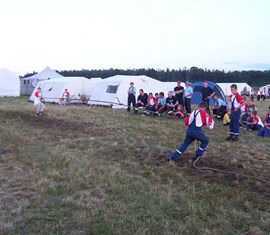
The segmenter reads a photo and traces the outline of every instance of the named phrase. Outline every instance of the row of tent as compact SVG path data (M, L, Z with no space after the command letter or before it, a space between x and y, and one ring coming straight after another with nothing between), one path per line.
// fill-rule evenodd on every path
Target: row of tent
M131 81L134 82L137 89L137 96L140 88L142 88L147 93L151 92L155 93L163 91L165 94L169 91L173 91L176 84L176 82L162 82L146 76L128 76L118 75L104 79L98 78L93 78L89 79L82 77L64 77L49 67L47 67L39 73L29 77L25 78L20 81L17 75L6 70L0 70L0 96L20 96L20 89L22 95L31 95L29 100L33 100L34 93L37 87L41 87L46 101L58 103L65 89L67 89L70 93L71 102L80 103L83 97L87 99L90 99L89 104L110 105L110 103L117 103L112 106L115 108L119 108L124 107L116 104L120 103L125 105L127 101L127 90ZM218 93L219 97L225 100L225 96L230 95L230 85L233 83L218 83L208 82L208 85ZM198 103L200 100L200 89L204 84L201 82L196 82L191 85L194 89L194 94L192 99L192 103ZM237 83L239 92L246 94L250 94L252 89L247 83ZM270 84L265 86L267 95L269 95ZM184 86L184 82L180 85ZM263 86L260 90L264 89Z

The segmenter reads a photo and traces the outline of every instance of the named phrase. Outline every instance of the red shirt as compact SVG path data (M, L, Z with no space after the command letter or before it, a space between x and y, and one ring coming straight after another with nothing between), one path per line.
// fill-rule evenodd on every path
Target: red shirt
M234 94L236 95L232 95L230 96L230 100L233 104L235 109L236 108L241 107L239 106L245 102L245 101L241 96L239 93Z
M255 122L257 124L259 122L259 118L256 116L254 117L249 119L250 122Z
M200 112L196 117L196 126L198 127L211 125L212 123L212 118L213 117L209 116L208 123L207 122L206 112L202 110L201 109ZM185 117L185 126L187 126L191 124L194 119L194 112L196 111L196 112L200 110L198 110L194 110L186 119Z

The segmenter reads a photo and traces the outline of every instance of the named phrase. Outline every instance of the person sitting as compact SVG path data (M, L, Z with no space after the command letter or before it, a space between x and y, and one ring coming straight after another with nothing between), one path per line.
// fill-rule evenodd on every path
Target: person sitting
M249 105L248 103L246 114L245 113L242 117L242 120L243 124L246 124L247 120L251 113L255 111L257 112L257 108L254 103L252 99L249 100Z
M160 116L160 114L164 112L166 109L166 98L164 97L164 93L162 92L159 93L159 98L155 108L156 112L157 115Z
M178 101L175 96L172 95L172 92L168 92L168 96L166 100L166 107L168 114L168 115L172 116L174 115L174 111L176 108L178 104Z
M185 115L183 107L180 103L179 105L178 103L176 111L174 112L176 113L174 113L177 118L185 118Z
M213 98L214 98L214 107L210 108L213 110L213 116L215 116L219 119L222 119L226 112L227 105L226 102L219 98L217 94L215 94Z
M241 107L241 113L240 118L242 119L242 123L240 123L240 125L245 124L246 126L246 122L245 117L243 120L243 116L246 116L247 114L247 112L248 104L246 103ZM246 101L246 97L244 97L242 98Z
M146 109L150 111L155 111L155 106L156 102L155 101L155 96L154 98L152 93L149 93L149 95L147 101Z
M264 138L265 137L270 137L270 105L269 107L269 111L266 116L265 119L264 128L262 129L258 132L258 136L260 136Z
M145 93L144 93L143 89L140 89L139 92L139 96L137 98L137 102L135 106L135 112L133 113L137 114L139 109L139 107L145 107L147 104L148 95Z
M225 126L229 126L230 124L231 109L227 110L227 111L224 116L223 119L223 125Z
M263 125L263 124L260 119L257 115L257 113L255 110L253 113L252 111L250 118L247 122L247 125L246 130L250 131L253 130L260 130Z

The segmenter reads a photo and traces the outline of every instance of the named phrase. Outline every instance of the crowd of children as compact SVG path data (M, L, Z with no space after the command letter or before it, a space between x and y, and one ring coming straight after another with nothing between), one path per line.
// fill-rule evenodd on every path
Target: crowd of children
M180 80L174 90L175 97L172 92L168 92L168 97L166 98L163 92L157 93L154 95L151 93L147 94L141 89L139 90L139 94L136 102L136 89L133 82L131 82L127 92L128 92L128 106L127 110L129 113L131 105L133 106L135 115L142 108L144 114L154 114L155 116L159 116L165 112L170 116L173 116L179 118L185 118L185 124L188 128L184 142L176 151L172 153L168 160L173 161L177 160L185 151L190 144L195 140L199 141L200 145L193 156L193 161L198 161L203 154L208 144L209 140L202 130L202 126L207 126L212 130L214 121L211 115L211 109L216 119L223 119L223 126L229 126L230 135L225 139L229 141L237 141L239 137L240 127L246 126L244 129L248 131L257 130L258 131L258 136L265 137L270 137L270 105L269 107L269 111L266 115L263 123L257 113L257 108L253 102L252 96L247 105L246 98L241 96L237 91L237 87L235 84L231 85L231 95L227 103L218 97L212 89L207 86L207 81L205 81L201 92L202 102L197 106L199 107L191 112L191 99L193 94L193 90L189 82L185 82L186 89L182 88ZM43 98L40 87L35 93L34 106L36 110L36 117L43 115L45 107ZM65 88L60 104L67 104L69 97L69 92ZM209 105L209 101L212 96L214 100L214 105L210 110Z
M229 126L229 132L230 134L227 139L229 141L238 141L240 131L240 127L247 131L254 130L260 131L258 135L264 137L269 135L269 125L264 125L257 113L257 108L254 103L252 97L247 102L247 98L240 95L237 90L237 87L234 83L231 87L232 94L227 102L220 98L218 96L211 88L207 86L207 81L205 81L204 86L201 91L202 102L205 102L207 106L206 112L209 116L212 110L213 117L223 120L223 126ZM191 112L191 99L193 94L193 90L190 86L189 82L185 82L185 88L182 87L180 81L178 81L173 93L169 91L166 99L164 92L157 93L154 95L151 93L147 94L141 89L136 101L135 93L130 93L131 90L136 92L133 82L128 90L128 100L131 100L135 102L129 102L128 111L130 111L131 104L133 105L135 114L137 114L141 107L143 114L152 114L155 116L160 116L165 113L169 116L173 116L179 118L187 118ZM209 109L209 101L212 96L215 104ZM268 114L268 118L264 119L266 124L270 119ZM263 128L264 131L260 130Z

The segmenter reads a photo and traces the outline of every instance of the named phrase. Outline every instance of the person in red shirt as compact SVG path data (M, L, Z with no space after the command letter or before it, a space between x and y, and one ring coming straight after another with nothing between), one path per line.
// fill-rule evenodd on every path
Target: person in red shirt
M174 161L178 159L185 151L190 144L195 140L197 140L201 142L201 143L194 156L193 157L193 161L197 160L198 158L198 161L203 154L208 144L209 140L207 136L203 133L202 128L204 126L211 126L212 122L212 117L208 115L206 111L208 107L208 106L206 102L201 102L198 107L198 109L193 111L185 120L185 125L188 126L185 139L183 144L173 153L171 155L169 159L167 160L172 161Z
M180 118L184 118L185 116L184 110L182 105L180 103L179 105L178 103L177 108L174 114L175 114L176 117Z
M62 98L60 100L60 104L61 106L64 102L64 105L67 105L65 104L69 102L68 101L70 94L67 89L65 89L62 95Z
M236 84L232 84L231 87L231 91L232 95L230 97L230 104L231 113L229 129L230 131L230 135L226 140L230 141L228 140L238 141L240 125L240 121L241 109L242 107L245 103L245 101L237 91L237 86Z
M266 116L265 119L264 128L262 129L258 132L258 136L260 136L264 138L265 137L270 137L270 105L269 107L269 111Z
M45 106L43 102L44 102L43 96L41 92L41 88L39 87L35 93L34 100L34 106L36 110L35 118L36 117L38 117L43 115L44 113Z
M257 116L257 112L255 111L251 113L250 118L247 122L246 124L247 124L246 130L250 131L253 130L260 130L262 126L261 125L259 117Z

